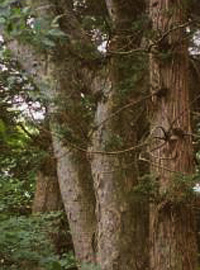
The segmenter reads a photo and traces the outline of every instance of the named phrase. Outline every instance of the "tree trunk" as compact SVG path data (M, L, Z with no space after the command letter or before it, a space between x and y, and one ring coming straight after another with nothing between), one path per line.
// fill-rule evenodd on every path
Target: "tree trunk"
M123 153L123 149L131 147L138 143L137 122L133 120L139 116L134 114L139 113L136 108L122 112L112 117L114 112L131 100L136 99L136 95L132 90L121 99L120 92L123 84L128 80L132 80L133 73L130 75L131 62L134 58L129 58L114 56L112 54L117 55L118 51L126 51L137 45L130 42L128 37L131 24L134 16L137 12L130 2L126 3L121 1L107 1L108 10L112 20L113 26L112 38L108 50L111 54L110 62L102 73L104 85L102 97L98 104L95 119L95 123L96 129L93 134L92 139L91 155L90 157L96 197L97 231L97 261L103 270L112 270L116 269L120 270L146 269L148 265L148 258L147 254L148 246L148 209L146 202L135 196L132 189L138 184L138 177L137 158L138 152L134 151L128 151ZM118 153L118 149L122 151L121 155ZM95 151L102 151L102 153L95 153Z
M40 212L44 212L57 211L62 209L62 202L58 181L56 170L56 163L54 157L47 157L43 162L43 168L38 171L36 178L36 188L33 201L32 212L35 213Z
M57 171L62 198L67 215L74 245L75 252L77 260L81 263L85 262L90 263L95 263L95 251L93 245L93 239L96 228L95 207L95 200L90 168L90 167L86 158L86 153L82 152L73 148L73 143L60 133L62 128L68 127L73 128L71 120L73 120L67 117L64 107L57 102L49 105L49 112L51 116L51 126L53 142L54 153L57 160ZM65 96L68 90L73 92L73 86L69 84L72 80L73 74L68 73L65 77L64 82L60 75L61 71L70 68L64 65L62 70L61 62L59 62L60 67L58 72L55 67L58 66L53 62L53 67L49 74L50 78L57 78L57 86L53 83L49 92L52 101L57 100L63 95L63 88ZM59 118L63 113L67 118L61 125ZM75 96L76 101L73 102L73 108L76 107L75 103L80 103ZM82 120L77 118L78 122ZM74 120L75 115L73 115Z
M55 158L52 154L53 149L52 148L52 139L48 124L43 123L43 127L40 130L39 136L37 138L40 142L39 149L42 151L46 151L45 155L39 166L36 178L36 188L33 202L32 211L33 213L42 212L58 211L62 209L62 202L61 195L58 182L57 171L56 167L57 165ZM37 139L36 142L37 144Z
M155 189L155 198L151 206L150 215L150 239L151 243L150 262L152 270L170 269L171 270L189 270L196 269L196 250L194 220L190 198L187 197L188 189L192 187L188 182L194 168L193 161L193 153L191 137L187 135L190 131L189 91L188 90L188 52L187 43L185 35L186 30L184 26L186 15L183 4L178 1L173 1L166 0L158 1L150 0L150 13L152 20L154 40L150 57L150 80L152 92L152 116L151 121L152 125L151 129L152 143L149 152L151 163L152 179Z
M79 150L79 147L87 148L87 131L89 123L84 117L85 113L81 101L81 85L83 81L82 75L79 71L80 60L72 52L75 46L73 42L78 42L81 38L83 47L87 40L71 8L64 0L58 7L65 16L60 23L63 31L70 35L72 40L71 44L58 44L57 49L54 54L50 59L48 67L47 77L51 78L50 87L49 91L51 103L49 107L49 111L51 119L51 127L53 142L54 153L57 160L57 171L62 198L67 215L70 228L72 235L76 257L79 263L90 263L94 264L96 260L93 240L96 228L95 205L95 199L90 167L89 163L86 156L86 152ZM80 50L77 52L81 54Z

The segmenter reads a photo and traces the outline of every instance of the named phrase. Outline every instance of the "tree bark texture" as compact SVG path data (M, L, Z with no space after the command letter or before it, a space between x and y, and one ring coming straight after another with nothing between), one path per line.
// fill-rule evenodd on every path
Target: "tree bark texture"
M40 150L46 151L46 154L42 160L38 169L36 180L36 188L33 201L32 212L35 213L40 212L44 212L57 211L62 209L62 202L61 195L58 182L57 171L57 167L56 169L57 164L54 155L52 155L52 139L48 123L43 123L43 127L41 128L39 133L38 140L41 142L40 146Z
M147 266L148 234L148 207L144 198L135 197L133 191L133 187L137 185L137 168L134 164L136 161L133 153L128 157L119 157L117 153L109 155L109 150L106 154L106 143L112 142L112 136L108 136L109 129L108 125L104 125L93 135L93 145L91 150L105 151L105 154L91 154L91 164L95 186L97 206L96 210L98 225L97 233L98 251L98 261L103 269L143 269ZM109 104L106 101L106 105L102 103L98 105L98 110L96 116L96 124L106 119ZM131 164L131 169L127 166ZM133 240L136 245L133 245Z
M64 205L67 215L77 260L81 263L85 262L90 263L95 263L95 252L93 242L93 240L96 228L95 207L95 201L93 185L91 175L90 167L86 157L86 152L80 152L76 147L78 148L78 142L74 142L73 139L62 133L65 127L71 127L77 140L79 137L79 127L83 124L82 122L81 115L78 116L76 109L80 101L80 93L78 93L74 87L74 68L73 61L70 63L70 56L68 56L68 61L61 62L61 57L55 58L51 64L50 62L48 75L52 80L51 88L49 92L51 97L52 102L49 107L49 111L51 118L51 126L53 142L54 153L57 160L57 171L62 197ZM67 108L68 104L66 96L71 96L71 104L69 108ZM66 100L66 107L62 105ZM63 51L60 56L63 56ZM82 137L81 141L85 139Z
M43 163L44 167L46 165L46 169L48 168L48 170L44 170L44 169L40 170L37 174L36 181L36 189L35 191L32 209L33 214L34 213L41 212L45 212L56 211L61 210L62 206L62 202L61 197L56 170L56 164L54 158L50 161L51 157L45 160L45 164Z
M111 56L110 60L102 75L104 84L102 88L102 97L97 106L97 110L95 116L95 130L92 137L92 145L90 149L91 153L90 157L96 198L97 232L96 231L97 245L97 261L102 270L113 270L146 269L148 264L148 258L147 254L148 246L148 232L147 228L148 220L148 208L145 201L141 202L140 199L134 196L133 191L134 186L138 184L137 151L130 152L120 155L117 150L121 150L137 144L137 124L135 120L135 109L129 110L113 117L113 113L133 98L135 98L133 90L123 102L119 101L118 90L120 86L128 76L126 72L129 67L127 62L126 67L121 67L128 61L123 58ZM131 13L131 19L132 21L134 12L133 4L129 5L121 1L106 1L109 13L111 17L113 25L113 33L108 50L112 52L122 51L126 51L132 47L128 36L130 25L130 16L127 15ZM123 146L118 142L121 138L123 142ZM136 127L132 129L131 123ZM94 153L100 151L105 153ZM133 74L128 77L132 78Z
M193 151L192 146L191 137L187 135L191 131L190 122L189 97L188 82L188 53L187 42L185 34L186 30L184 25L186 14L183 3L177 0L175 1L164 0L158 1L150 0L150 15L152 20L153 36L153 44L150 56L150 81L152 93L151 124L151 145L149 152L151 163L151 170L154 183L157 187L155 191L155 199L151 205L150 214L150 262L152 270L170 269L171 270L189 270L196 269L196 251L194 217L190 201L184 195L186 191L184 181L187 176L193 173L194 168L192 155Z

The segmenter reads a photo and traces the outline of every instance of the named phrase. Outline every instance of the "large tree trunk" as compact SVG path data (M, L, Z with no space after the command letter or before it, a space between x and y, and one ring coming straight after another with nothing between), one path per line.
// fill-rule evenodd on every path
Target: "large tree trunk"
M123 111L113 117L112 113L137 97L132 89L124 96L120 97L120 90L124 87L126 80L132 80L133 73L130 72L132 58L112 56L112 52L115 56L119 50L123 52L132 48L134 42L131 43L129 39L130 29L132 21L137 12L134 8L132 3L121 1L107 1L108 10L112 20L113 26L112 38L108 49L111 54L110 62L103 72L104 80L103 92L102 97L98 104L95 119L95 126L97 127L92 136L91 159L91 166L93 175L96 198L97 230L96 236L97 240L97 261L100 265L102 270L107 270L122 269L120 270L146 269L148 262L147 256L148 242L148 214L146 202L134 196L133 188L138 182L137 154L136 150L131 152L127 151L120 155L116 151L134 146L137 142L138 136L136 129L137 129L136 113L137 109L133 108L131 110ZM105 153L95 153L95 151L101 151ZM141 13L140 5L139 9Z
M150 81L153 95L152 102L152 117L151 121L152 125L152 143L150 151L152 180L157 187L155 191L155 199L151 205L150 216L150 237L151 243L150 262L152 270L170 269L171 270L189 270L196 269L196 246L195 237L194 218L190 201L187 196L189 184L189 175L193 173L193 153L191 137L187 135L190 131L190 117L189 104L188 81L188 51L184 24L186 15L183 4L179 1L174 1L164 0L158 1L150 0L150 16L151 14L155 42L152 48L152 52L150 56Z
M40 54L29 45L22 44L15 40L8 43L9 47L25 71L32 77L34 81L41 90L42 94L46 96L49 94L50 102L48 106L48 111L50 114L50 124L51 128L54 152L57 160L57 173L62 199L67 215L75 251L76 258L80 263L85 262L95 263L95 257L93 245L93 237L95 230L96 219L95 218L95 200L91 178L90 168L84 154L81 154L71 148L68 139L63 137L60 132L69 126L77 131L81 124L81 119L73 125L76 114L73 114L78 110L76 106L80 103L80 94L73 84L77 74L75 69L76 65L70 53L73 48L73 44L66 45L58 43L56 48L48 55L48 51L44 54ZM56 3L51 6L47 0L40 4L44 7L40 9L37 1L32 1L31 5L33 4L41 14L37 15L45 17L45 14L53 18L61 14L66 14L62 16L61 23L64 31L71 37L73 42L78 41L83 34L70 6L65 2ZM71 102L73 105L69 108L64 108L65 102ZM45 93L42 88L45 85L49 87L49 92Z

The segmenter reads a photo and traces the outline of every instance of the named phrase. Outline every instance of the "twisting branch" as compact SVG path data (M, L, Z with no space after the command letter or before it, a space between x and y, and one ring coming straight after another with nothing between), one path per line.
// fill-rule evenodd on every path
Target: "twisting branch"
M149 45L145 47L144 48L140 47L127 51L115 51L109 50L108 52L108 56L109 54L114 55L125 55L123 56L130 55L136 53L142 52L145 53L151 53L152 49L153 48L157 47L169 34L179 29L181 29L185 28L190 25L194 24L196 21L197 20L194 20L187 22L183 24L178 25L169 29L166 31L156 40L151 41Z

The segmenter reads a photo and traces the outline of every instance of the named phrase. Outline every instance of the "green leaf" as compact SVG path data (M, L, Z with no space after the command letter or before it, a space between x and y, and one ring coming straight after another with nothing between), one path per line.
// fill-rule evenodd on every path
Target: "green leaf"
M56 46L55 42L48 38L43 38L42 41L43 44L48 47L53 48Z
M29 15L31 12L31 8L30 7L26 7L22 9L22 13L26 15Z
M37 19L34 21L33 27L34 25L34 30L37 32L41 31L41 27L42 29L41 24L41 20Z
M50 29L48 32L49 35L55 37L63 37L67 35L62 31L59 29Z
M2 24L2 25L6 23L6 19L4 17L0 17L0 24Z
M62 270L61 266L59 262L54 261L53 263L52 261L51 270Z

